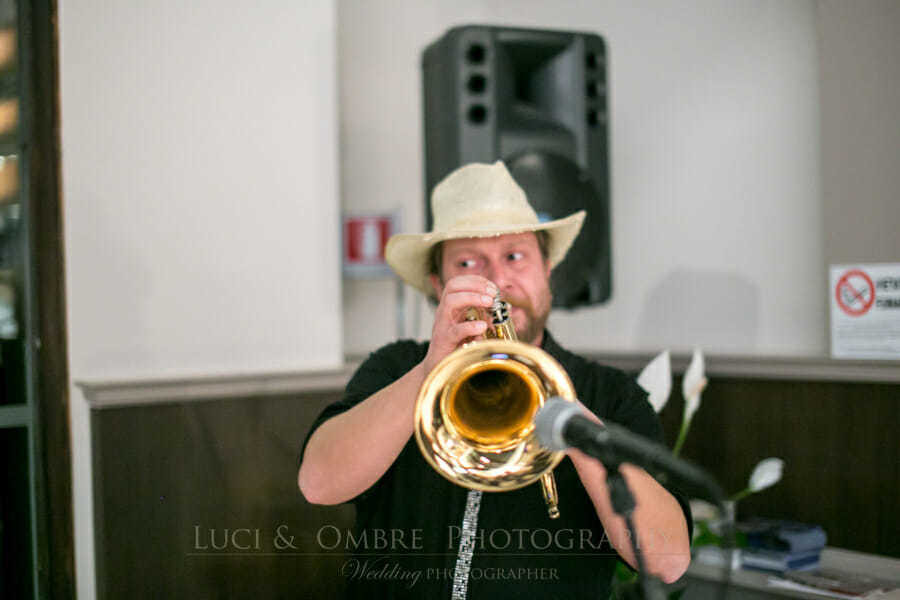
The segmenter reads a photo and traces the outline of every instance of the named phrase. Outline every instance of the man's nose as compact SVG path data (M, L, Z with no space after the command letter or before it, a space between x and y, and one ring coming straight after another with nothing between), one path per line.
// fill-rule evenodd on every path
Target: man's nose
M508 270L503 264L495 261L490 261L487 265L485 271L485 277L491 281L501 290L503 290L508 287L511 283Z

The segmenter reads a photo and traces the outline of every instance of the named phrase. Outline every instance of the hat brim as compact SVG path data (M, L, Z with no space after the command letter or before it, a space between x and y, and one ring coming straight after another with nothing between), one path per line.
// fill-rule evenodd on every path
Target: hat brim
M561 262L579 233L586 215L586 211L582 210L567 217L542 223L519 225L475 227L420 234L396 234L390 238L385 249L385 259L392 268L405 282L429 296L434 296L434 291L429 280L431 252L435 245L441 242L453 239L493 237L503 235L529 232L546 231L549 237L547 251L547 256L551 269Z

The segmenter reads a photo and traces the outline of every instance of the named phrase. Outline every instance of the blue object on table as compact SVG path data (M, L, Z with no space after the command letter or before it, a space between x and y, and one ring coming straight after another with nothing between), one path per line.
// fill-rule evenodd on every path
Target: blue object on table
M792 521L760 518L756 518L746 522L738 523L738 528L746 537L748 547L753 548L789 553L801 553L824 548L827 540L827 535L821 526L801 523Z
M759 570L782 573L786 571L813 569L819 566L821 549L799 552L783 552L746 548L741 555L742 567L749 569Z

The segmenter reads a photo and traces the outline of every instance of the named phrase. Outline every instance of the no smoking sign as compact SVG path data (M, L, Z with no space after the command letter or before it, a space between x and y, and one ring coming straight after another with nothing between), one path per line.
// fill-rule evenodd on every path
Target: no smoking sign
M865 271L858 269L852 269L843 274L840 278L835 288L836 300L840 309L850 316L860 316L868 312L874 303L875 297L875 287L873 281Z
M862 265L834 265L830 270L831 336L832 357L840 358L869 359L900 359L900 264L866 264Z

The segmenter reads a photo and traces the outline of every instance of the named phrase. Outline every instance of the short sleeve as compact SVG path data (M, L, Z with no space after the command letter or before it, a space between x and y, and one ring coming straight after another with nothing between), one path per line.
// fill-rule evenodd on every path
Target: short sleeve
M424 358L428 345L409 340L403 340L385 346L371 354L360 366L351 378L346 387L341 399L327 406L314 421L301 446L298 458L298 466L302 459L306 447L312 434L326 421L352 408L380 390L386 387L401 377Z
M623 373L617 372L613 383L617 393L611 395L612 399L608 418L613 422L623 426L634 432L657 442L663 443L661 427L657 416L649 402L647 393L630 377Z

